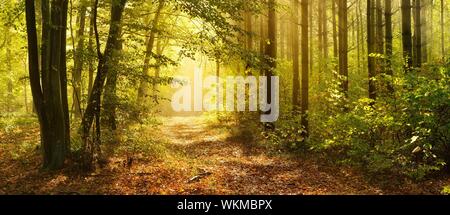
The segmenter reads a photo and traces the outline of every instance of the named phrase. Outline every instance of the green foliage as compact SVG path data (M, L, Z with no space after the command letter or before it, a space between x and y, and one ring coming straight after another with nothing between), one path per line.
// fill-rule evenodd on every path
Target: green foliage
M326 120L316 128L320 130L323 141L313 147L337 154L344 160L360 166L372 173L388 172L393 173L398 172L420 180L430 173L441 169L449 162L450 124L450 74L448 64L432 66L428 71L413 71L403 77L396 78L395 94L380 95L380 99L373 101L366 98L360 99L352 104L346 111L330 111ZM339 106L340 94L329 93L329 101L334 101L333 106Z
M2 131L6 133L10 133L14 132L15 129L20 127L29 126L37 123L37 119L34 117L27 114L11 113L10 114L2 115L0 117L0 129L2 129Z
M305 141L304 133L304 129L300 128L299 129L301 120L300 114L296 114L296 116L292 117L288 117L280 119L279 123L276 123L275 129L264 130L261 135L267 140L276 146L291 149L298 149L302 146L304 146L303 142Z
M450 195L450 186L445 186L442 191L441 193L444 195Z
M9 152L12 159L15 160L23 162L27 162L29 160L25 158L27 158L39 152L37 143L33 141L26 141L19 143L17 147L15 147Z
M157 128L150 126L137 125L135 126L131 126L127 129L123 130L120 136L120 143L114 152L118 154L136 157L142 156L143 157L160 158L164 155L166 151L166 147L165 143L154 137L148 132L152 131L156 131Z

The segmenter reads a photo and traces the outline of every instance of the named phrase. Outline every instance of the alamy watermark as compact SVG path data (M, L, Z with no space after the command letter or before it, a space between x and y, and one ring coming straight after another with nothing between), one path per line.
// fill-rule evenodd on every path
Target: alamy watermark
M174 94L171 101L172 108L176 112L184 112L223 111L232 112L237 111L242 112L247 111L254 112L261 111L260 122L274 122L278 120L279 114L279 76L274 76L270 77L270 82L268 77L264 76L257 77L253 76L229 76L224 79L216 76L210 76L203 78L202 69L195 69L193 82L191 83L188 78L181 77L175 78L172 84L172 88L180 88ZM270 90L270 100L268 98L268 90ZM270 83L270 89L268 87Z

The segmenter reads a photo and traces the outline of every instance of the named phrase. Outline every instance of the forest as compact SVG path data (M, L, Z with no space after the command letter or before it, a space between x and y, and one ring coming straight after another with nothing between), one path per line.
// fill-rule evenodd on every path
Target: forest
M450 0L137 0L0 0L0 194L141 194L148 195L237 194L318 195L341 194L450 194ZM239 77L244 83L235 88L232 77ZM235 98L249 98L242 104L235 104ZM255 80L267 85L256 89ZM273 115L272 120L262 120L264 115ZM226 86L227 95L220 95ZM183 105L177 109L174 104Z

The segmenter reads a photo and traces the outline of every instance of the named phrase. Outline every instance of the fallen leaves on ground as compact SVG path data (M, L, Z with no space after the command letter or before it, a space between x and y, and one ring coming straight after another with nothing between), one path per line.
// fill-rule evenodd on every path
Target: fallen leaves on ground
M111 153L105 166L92 173L82 172L73 166L57 172L46 172L40 170L41 159L38 147L39 135L37 127L25 128L12 134L0 133L0 194L63 194L67 195L84 194L183 194L283 194L290 195L331 194L439 194L443 186L450 183L450 178L435 179L418 183L404 179L397 183L373 182L352 168L334 165L309 157L293 157L273 155L261 146L232 138L227 138L229 134L222 129L211 127L202 117L170 117L163 119L164 123L157 131L153 127L148 129L148 135L154 135L166 144L164 155L157 157L148 157L136 154L131 165L126 165L129 154ZM36 149L23 159L14 158L11 154L22 141L35 141Z

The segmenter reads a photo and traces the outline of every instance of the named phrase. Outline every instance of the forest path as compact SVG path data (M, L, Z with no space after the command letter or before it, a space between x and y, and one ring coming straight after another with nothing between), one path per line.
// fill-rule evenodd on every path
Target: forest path
M103 145L111 152L105 154L105 161L92 172L81 171L76 165L69 165L61 171L51 172L41 171L41 155L39 149L39 127L35 125L18 129L11 134L0 133L0 194L125 194L129 195L168 194L174 195L181 194L240 194L245 195L256 194L290 194L294 195L311 194L439 194L443 184L449 181L425 181L421 183L383 178L371 182L356 170L340 165L333 165L311 156L293 156L286 153L275 153L256 142L250 142L232 137L223 124L211 123L204 117L165 117L160 120L164 123L157 128L150 126L131 133L131 142L127 133L117 135L123 137L118 145Z
M328 170L311 160L302 160L276 155L270 155L267 150L253 143L229 137L227 131L223 128L210 126L204 117L169 117L163 119L162 133L168 142L168 147L172 153L178 154L178 163L181 168L191 169L191 175L186 176L182 186L184 191L191 194L376 194L382 192L365 183L361 177L355 176L343 169Z

